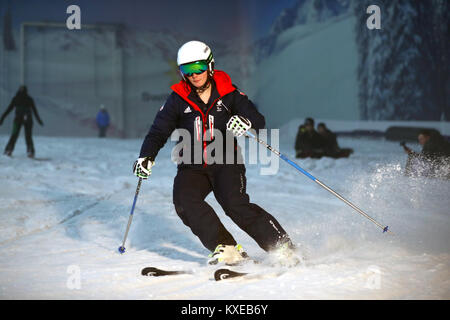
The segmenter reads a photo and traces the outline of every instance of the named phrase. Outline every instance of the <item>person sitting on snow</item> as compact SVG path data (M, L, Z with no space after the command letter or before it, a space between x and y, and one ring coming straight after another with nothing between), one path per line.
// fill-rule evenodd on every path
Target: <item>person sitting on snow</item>
M325 147L324 139L320 136L314 128L314 119L310 118L306 118L304 124L300 127L297 135L295 147L296 149L296 158L309 158L307 157L316 158L320 158L324 155L325 151L324 147Z
M324 151L324 156L335 158L348 157L352 152L353 154L353 149L345 148L346 149L341 149L338 144L336 134L329 130L324 123L319 123L317 127L317 131L322 138L323 147Z

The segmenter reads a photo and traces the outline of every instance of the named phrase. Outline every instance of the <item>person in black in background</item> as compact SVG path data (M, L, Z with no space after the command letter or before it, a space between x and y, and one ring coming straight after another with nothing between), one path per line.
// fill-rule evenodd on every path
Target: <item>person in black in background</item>
M450 144L439 132L426 129L422 129L418 135L418 142L422 147L422 151L418 153L407 147L404 142L400 144L404 147L404 150L408 155L405 173L407 175L414 175L414 174L426 176L440 176L450 178Z
M300 126L297 134L295 146L296 152L296 158L306 158L310 157L313 158L321 158L324 154L324 140L317 132L314 128L314 120L311 118L306 118L304 124Z
M2 123L6 116L15 108L15 115L12 133L10 138L5 148L4 154L10 156L11 156L16 142L20 132L21 126L24 125L25 131L25 137L27 148L27 153L28 157L34 157L35 152L32 137L32 125L33 127L32 112L40 125L43 126L43 123L39 116L33 100L28 94L26 86L22 85L17 92L7 109L0 118L0 126Z
M318 123L317 130L320 136L322 137L323 141L324 156L336 158L348 157L352 152L353 154L353 149L345 148L341 149L338 144L336 134L329 130L324 123Z

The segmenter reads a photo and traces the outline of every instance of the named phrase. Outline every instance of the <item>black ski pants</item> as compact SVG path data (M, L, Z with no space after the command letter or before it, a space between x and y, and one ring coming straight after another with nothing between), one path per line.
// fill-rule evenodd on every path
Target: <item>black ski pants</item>
M15 144L19 135L22 125L24 126L25 134L25 139L27 148L27 152L33 154L33 156L35 152L32 137L32 132L33 122L31 116L16 116L13 123L13 127L11 135L9 140L4 150L12 152L14 150Z
M267 251L271 250L281 243L286 242L291 243L286 232L274 217L256 204L250 203L246 188L245 166L241 164L234 165L213 164L205 167L201 166L180 166L174 181L173 200L177 214L199 239L206 248L212 251L220 244L227 245L237 245L236 241L223 225L210 205L204 200L212 190L216 199L228 216L243 230L255 240L260 247Z

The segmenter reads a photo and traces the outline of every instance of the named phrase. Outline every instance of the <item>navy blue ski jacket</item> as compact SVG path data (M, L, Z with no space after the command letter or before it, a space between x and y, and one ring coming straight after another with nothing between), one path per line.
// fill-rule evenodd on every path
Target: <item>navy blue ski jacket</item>
M140 157L148 157L153 161L159 152L175 129L186 129L190 134L190 141L184 141L181 135L178 143L182 142L191 148L190 164L199 164L198 159L194 159L194 150L200 143L202 152L201 164L205 166L212 163L208 158L207 146L217 140L213 129L221 131L223 138L221 142L225 155L229 150L226 145L226 124L232 115L240 115L250 120L253 129L258 130L264 128L265 124L264 116L259 113L254 105L245 94L240 91L233 85L229 75L222 71L216 69L213 75L214 83L209 105L202 108L195 101L195 93L183 80L171 87L173 91L157 114L151 127L143 142L140 153ZM236 139L232 137L233 143L234 162L239 157L240 151ZM219 139L215 144L215 148L221 143ZM178 155L182 156L185 151L181 151ZM223 163L230 163L224 159ZM180 165L187 165L183 161ZM214 151L209 155L214 156Z

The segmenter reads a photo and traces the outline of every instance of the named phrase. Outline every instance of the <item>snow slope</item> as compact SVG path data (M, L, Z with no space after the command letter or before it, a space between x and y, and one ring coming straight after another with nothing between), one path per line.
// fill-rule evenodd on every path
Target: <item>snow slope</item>
M305 259L303 265L290 271L270 266L266 277L218 283L212 280L212 268L205 265L208 252L177 217L172 204L172 183L177 169L170 159L171 143L161 150L152 177L142 185L124 256L117 253L126 227L137 180L131 173L131 167L140 147L141 139L130 140L82 138L35 137L37 156L51 159L38 161L26 159L23 135L18 140L13 159L0 156L0 249L0 299L446 299L450 298L449 199L450 181L403 177L402 170L406 157L398 144L378 139L339 138L340 146L355 148L355 153L348 159L333 160L327 159L297 161L301 166L360 207L383 224L388 224L395 235L383 234L378 228L282 161L276 175L260 175L260 165L247 165L248 192L252 200L276 216L298 245ZM225 224L251 256L264 260L268 259L268 255L226 217L212 195L206 199L215 209ZM148 278L140 276L140 269L150 265L174 269L193 269L199 276L185 275L169 278ZM294 133L298 125L293 121L280 130L280 150L293 159ZM0 137L0 145L6 145L7 135ZM258 274L263 274L260 267L251 267ZM277 279L272 278L275 273L282 273Z

